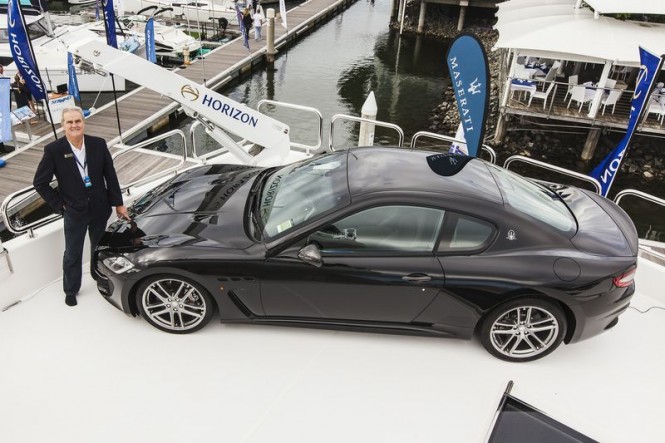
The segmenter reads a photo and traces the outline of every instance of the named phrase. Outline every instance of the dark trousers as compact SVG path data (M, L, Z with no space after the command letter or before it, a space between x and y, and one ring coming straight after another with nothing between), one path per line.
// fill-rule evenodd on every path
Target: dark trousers
M66 295L76 295L81 287L82 273L82 256L86 232L88 232L91 246L91 258L92 260L92 253L105 231L107 219L97 218L89 216L82 219L72 219L65 210L64 217L65 249L63 260L63 290ZM95 275L92 269L94 265L91 259L91 274Z

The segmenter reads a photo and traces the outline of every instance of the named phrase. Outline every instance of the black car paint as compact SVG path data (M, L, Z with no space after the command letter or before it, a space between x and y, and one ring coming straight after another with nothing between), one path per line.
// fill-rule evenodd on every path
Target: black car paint
M107 297L128 314L137 315L133 291L139 281L148 276L165 273L181 275L201 283L216 301L222 321L258 322L348 328L361 327L390 332L399 331L470 338L483 314L504 301L526 295L538 295L559 301L570 322L568 341L576 341L604 330L626 307L635 287L613 288L607 274L617 274L635 264L632 229L621 224L623 241L590 253L598 239L593 233L593 224L598 222L599 213L575 212L581 227L574 235L544 228L542 223L503 204L500 191L490 192L492 176L481 161L469 161L476 181L472 190L465 189L463 176L447 180L445 189L433 191L422 173L413 187L405 187L404 177L419 168L420 154L390 148L390 174L378 174L371 169L380 167L379 156L366 151L352 151L348 175L356 181L349 188L351 204L333 214L328 214L276 238L257 241L248 220L248 197L262 169L242 166L206 166L181 175L164 188L170 192L154 192L152 204L146 204L133 216L142 237L138 246L135 239L124 247L119 244L118 231L131 225L121 222L113 225L100 244L99 260L111 253L122 252L137 265L137 272L116 275L99 262L97 266L110 282L100 281L100 289L122 287L122 293L112 289ZM324 266L318 269L297 259L297 251L306 244L308 234L359 209L389 203L439 207L487 220L497 228L487 250L464 254L430 253L396 257L375 254L353 257L323 257ZM584 201L594 201L622 224L621 210L568 187L566 199L573 209ZM425 282L407 282L402 277L425 273L432 278ZM611 252L618 255L609 259L600 255ZM367 160L372 167L362 168L361 161ZM517 231L515 238L508 237L509 230Z

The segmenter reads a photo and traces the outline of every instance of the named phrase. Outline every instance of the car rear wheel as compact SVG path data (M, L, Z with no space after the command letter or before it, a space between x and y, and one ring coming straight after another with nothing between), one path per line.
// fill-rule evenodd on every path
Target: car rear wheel
M566 320L562 309L552 302L535 298L524 298L506 303L494 309L484 319L481 327L480 338L485 349L493 355L503 360L515 362L524 362L539 359L553 352L561 343L566 333Z
M143 318L154 327L167 332L176 333L189 333L199 330L209 322L213 314L213 301L209 294L198 284L179 276L157 275L144 280L139 287L136 294L138 307Z

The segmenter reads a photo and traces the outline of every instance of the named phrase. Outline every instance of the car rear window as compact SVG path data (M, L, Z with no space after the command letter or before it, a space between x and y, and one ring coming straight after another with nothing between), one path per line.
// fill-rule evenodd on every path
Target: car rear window
M544 223L560 231L567 232L576 230L576 222L572 214L566 205L555 193L544 187L538 185L516 174L501 168L488 164L507 203L515 209Z

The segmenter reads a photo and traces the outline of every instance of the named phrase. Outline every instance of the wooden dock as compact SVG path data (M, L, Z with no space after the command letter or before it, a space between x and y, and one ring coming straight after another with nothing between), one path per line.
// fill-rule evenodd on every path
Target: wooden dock
M250 52L243 44L243 39L239 38L211 51L202 59L195 60L184 69L176 69L175 73L213 89L222 88L225 84L249 71L255 66L265 62L265 38L259 43L250 38ZM145 87L140 87L118 98L118 112L123 141L129 140L140 134L160 120L167 117L179 108L179 104ZM55 139L49 122L41 122L30 127L35 137L32 142L5 156L6 166L0 169L0 203L11 193L30 186L38 163L42 156L44 146ZM277 49L294 42L351 5L357 0L310 0L288 11L287 18L289 27L288 31L282 27L279 19L275 19L275 45ZM115 104L108 103L86 119L86 133L104 138L110 147L120 142ZM132 153L131 165L141 164L145 166L145 171L137 171L136 167L123 169L121 162L117 167L121 183L129 183L136 175L148 174L157 167L164 168L178 161L161 155L145 153ZM55 126L59 137L64 136L59 124Z

